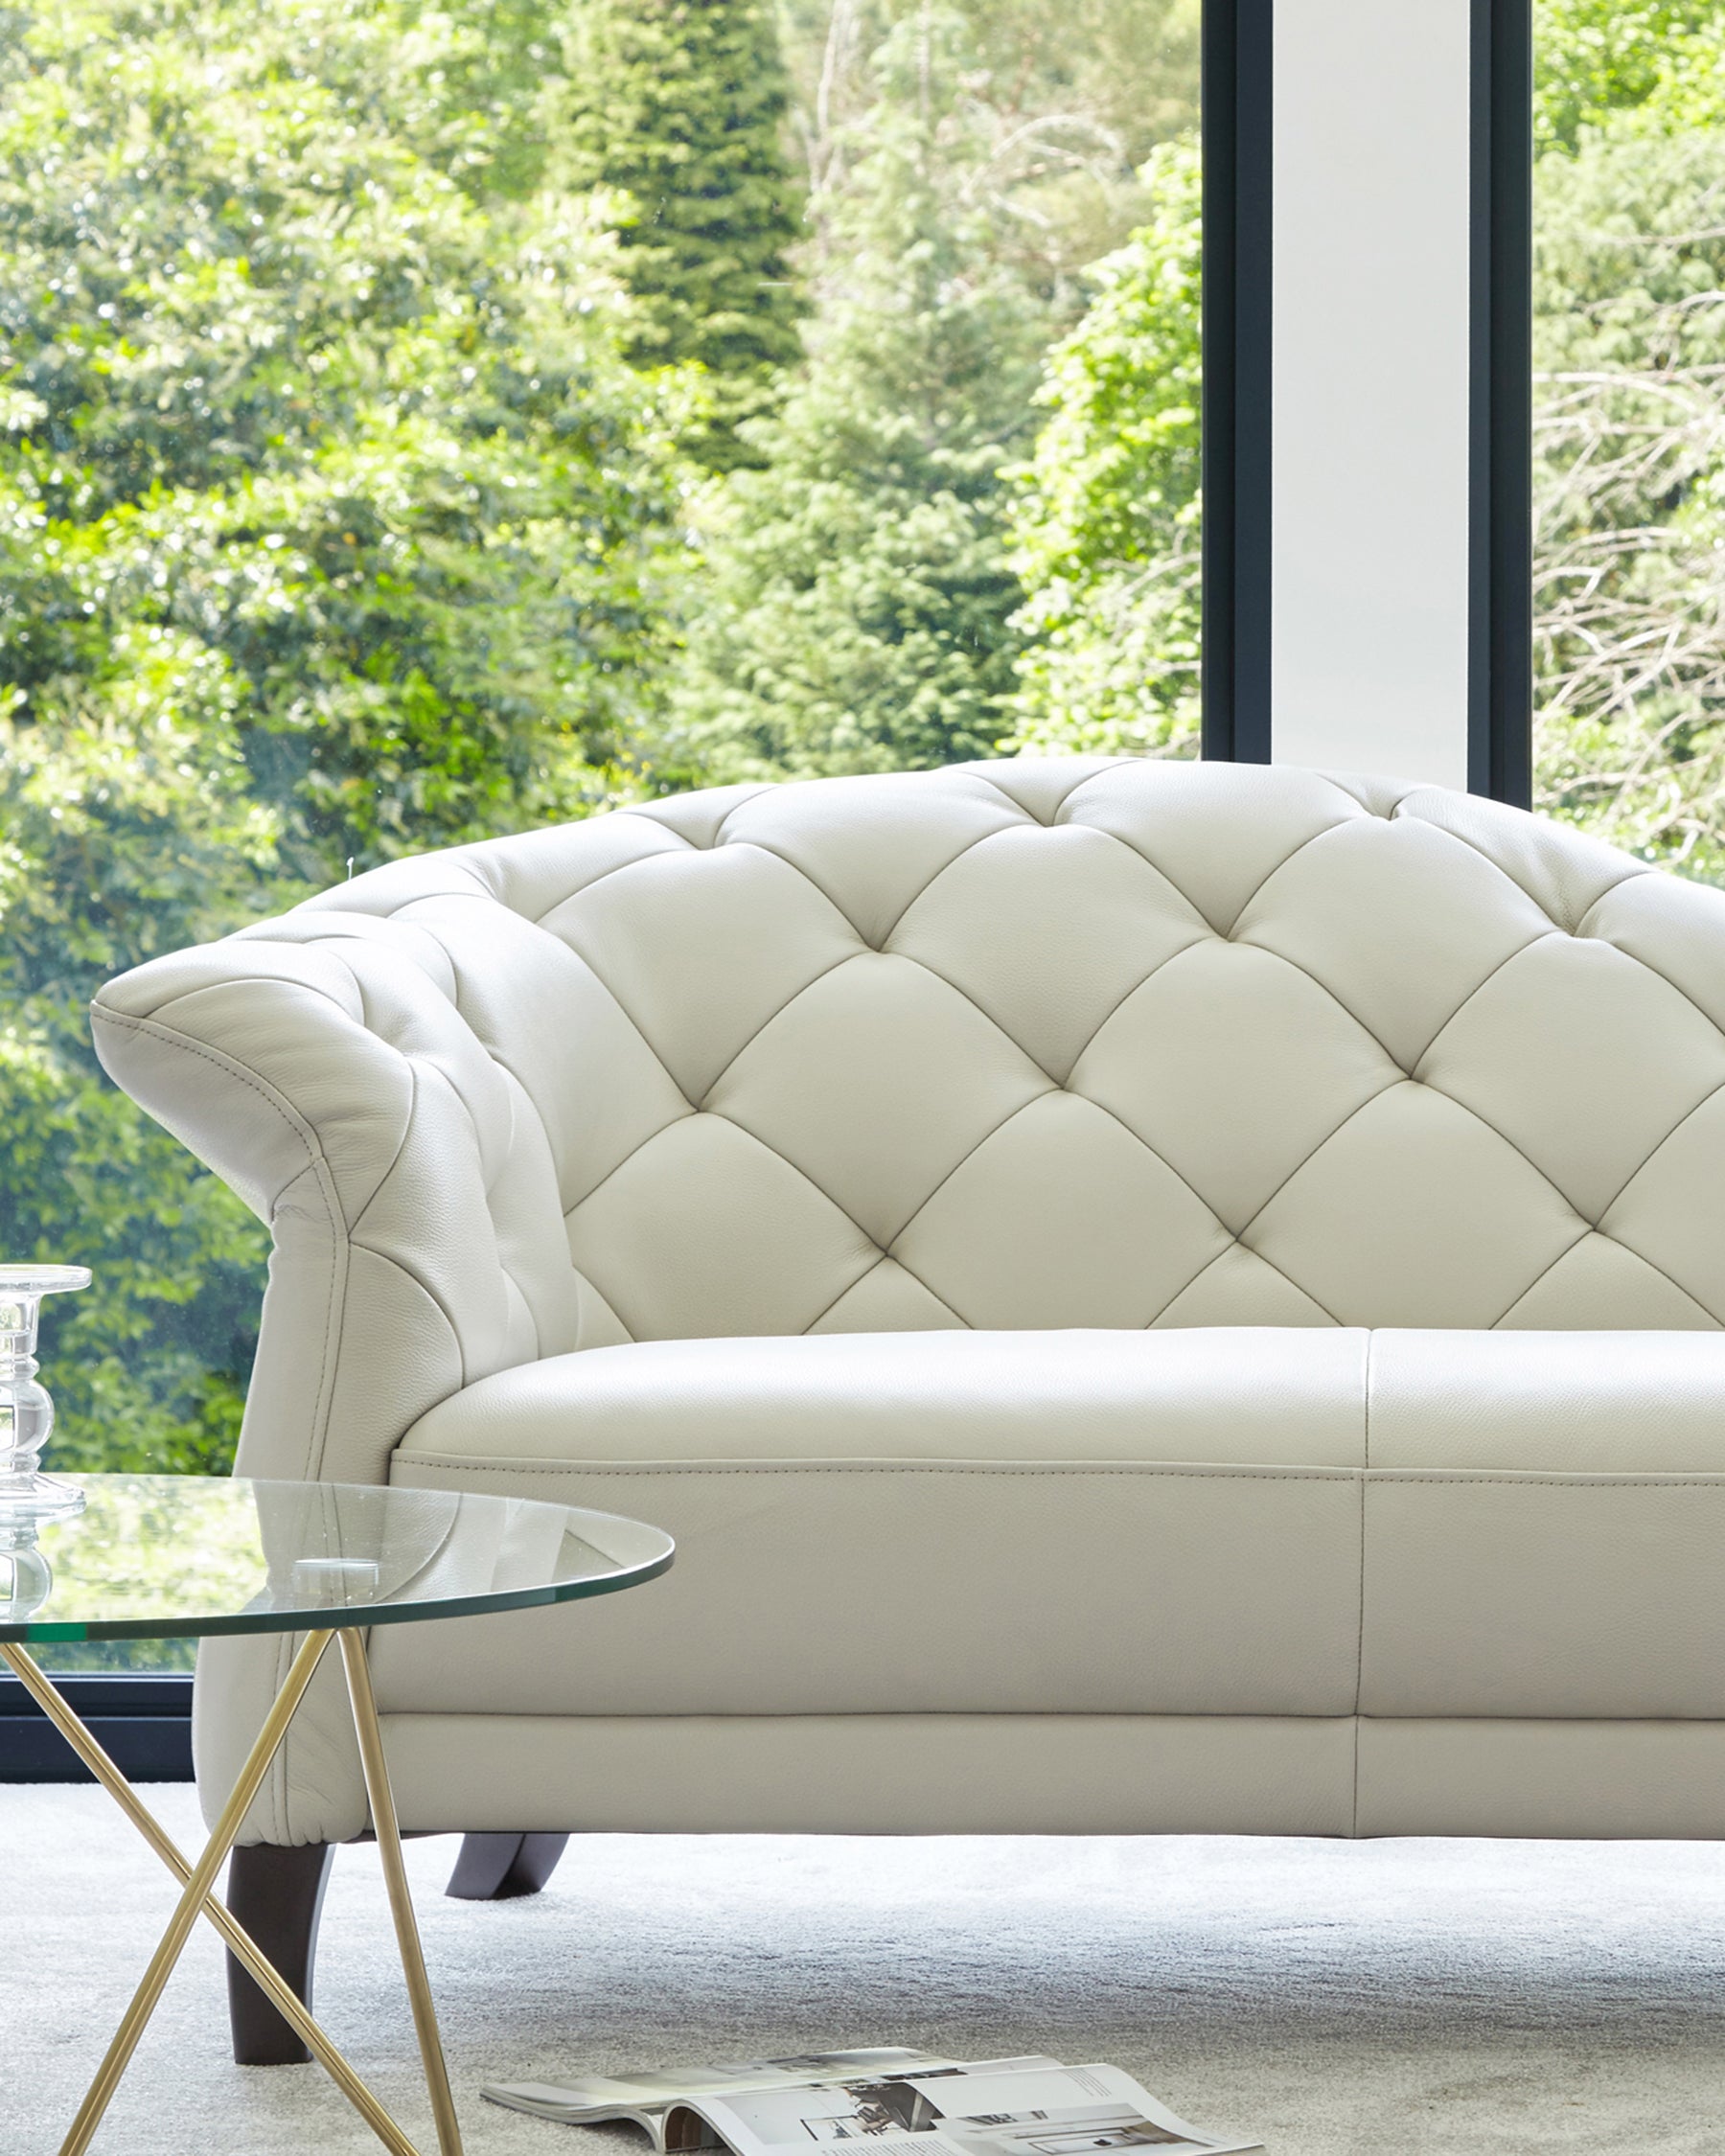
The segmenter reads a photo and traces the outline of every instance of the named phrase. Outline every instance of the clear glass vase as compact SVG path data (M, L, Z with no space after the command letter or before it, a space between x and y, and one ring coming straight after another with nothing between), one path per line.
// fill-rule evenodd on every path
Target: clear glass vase
M23 1623L46 1603L53 1590L54 1574L46 1557L35 1545L38 1525L44 1514L12 1512L0 1514L0 1624ZM73 1492L80 1506L82 1502L81 1493ZM78 1506L60 1507L62 1514Z
M39 1473L40 1456L54 1427L54 1410L49 1391L36 1381L35 1350L40 1303L45 1295L81 1289L91 1282L90 1271L78 1266L0 1265L0 1525L78 1512L85 1502L80 1489Z

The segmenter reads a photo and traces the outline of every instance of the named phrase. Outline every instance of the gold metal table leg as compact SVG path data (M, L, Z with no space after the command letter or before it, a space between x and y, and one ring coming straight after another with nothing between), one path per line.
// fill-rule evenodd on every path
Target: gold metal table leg
M434 2116L441 2156L462 2156L461 2138L409 1889L363 1640L353 1630L342 1630L340 1637L350 1697L375 1831L392 1909L399 1948Z
M412 2142L357 2075L274 1966L214 1893L207 1896L203 1913L228 1947L292 2027L393 2156L419 2156ZM190 1881L193 1868L111 1759L23 1648L0 1642L0 1651L35 1701L100 1782L106 1789L183 1888Z
M333 1633L308 1635L198 1862L192 1866L24 1647L0 1641L0 1652L26 1688L182 1885L180 1901L61 2148L60 2156L83 2156L200 1913L208 1919L394 2156L420 2156L417 2149L214 1892L214 1882ZM343 1630L342 1640L350 1690L377 1827L386 1876L443 2156L461 2156L458 2128L408 1892L361 1639Z

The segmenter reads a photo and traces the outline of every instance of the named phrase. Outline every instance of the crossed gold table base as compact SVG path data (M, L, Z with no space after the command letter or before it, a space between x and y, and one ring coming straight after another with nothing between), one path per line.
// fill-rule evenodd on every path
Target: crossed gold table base
M212 1889L308 1686L331 1640L339 1640L371 1811L442 2156L461 2156L460 2133L411 1902L362 1635L355 1628L312 1632L306 1637L201 1856L191 1865L23 1645L0 1641L0 1654L96 1778L109 1792L182 1887L180 1900L60 2148L60 2156L80 2156L87 2149L200 1914L208 1919L243 1967L324 2067L393 2156L420 2156L414 2145Z

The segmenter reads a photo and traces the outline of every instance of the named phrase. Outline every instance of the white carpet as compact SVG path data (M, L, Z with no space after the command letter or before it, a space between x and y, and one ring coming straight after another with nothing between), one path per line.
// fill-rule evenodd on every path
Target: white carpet
M533 1901L474 1907L442 1898L453 1841L417 1842L408 1850L472 2156L635 2156L636 2137L560 2128L480 2104L480 2079L906 2041L972 2055L1045 2049L1070 2060L1115 2059L1196 2121L1258 2131L1276 2156L1510 2156L1553 2149L1614 2156L1717 2156L1725 2146L1725 1848L1709 1846L1170 1841L606 1838L573 1845L549 1891ZM165 1874L96 1789L0 1787L0 2152L51 2156L172 1898ZM219 1949L200 1929L96 2145L110 2156L354 2156L378 2146L315 2068L240 2071L227 2060ZM340 1851L322 1935L319 2014L426 2149L432 2147L374 1852ZM191 1790L150 1793L185 1846L197 1839Z

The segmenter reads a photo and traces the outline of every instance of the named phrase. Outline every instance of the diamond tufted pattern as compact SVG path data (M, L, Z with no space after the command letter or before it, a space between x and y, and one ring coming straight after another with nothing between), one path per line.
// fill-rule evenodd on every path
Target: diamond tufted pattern
M1698 1432L1717 1431L1718 1343L1671 1340L1725 1324L1725 900L1522 814L1435 790L1278 768L1025 759L910 775L711 791L388 865L218 944L155 961L104 990L93 1021L109 1070L270 1221L276 1248L240 1459L252 1474L368 1480L419 1476L637 1502L632 1466L594 1455L656 1399L673 1439L762 1456L646 1463L690 1553L676 1584L596 1660L605 1683L541 1665L563 1634L524 1637L517 1709L582 1733L623 1680L669 1714L930 1711L1337 1717L1717 1713L1712 1439L1666 1447L1674 1399ZM447 1750L422 1778L417 1824L479 1823L461 1715L503 1713L490 1639L458 1685L448 1640L384 1650L384 1701L419 1702ZM339 1701L312 1697L251 1830L283 1840L356 1832L363 1805ZM1647 1334L1614 1467L1535 1499L1515 1417L1531 1398L1560 1459L1620 1364L1625 1328ZM200 1663L200 1762L218 1792L273 1689L267 1641L212 1645ZM1193 1632L1169 1631L1168 1567L1133 1563L1152 1547L1231 1569L1226 1614L1193 1577ZM1295 1370L1330 1365L1324 1437L1290 1416ZM1215 1407L1206 1452L1155 1404L1184 1391ZM1123 1456L1081 1407L1116 1372ZM541 1778L545 1825L568 1816L564 1762ZM1012 1415L1033 1432L1024 1461L994 1459ZM702 1674L701 1626L740 1686ZM1064 1585L1100 1550L1093 1606ZM835 1580L826 1647L804 1616ZM904 1581L868 1605L890 1543Z
M681 1337L908 1329L1253 1324L1712 1328L1725 1320L1725 1251L1714 1201L1725 1164L1725 894L1677 882L1533 817L1438 791L1286 768L1047 760L702 794L387 866L214 947L150 964L104 992L97 1033L109 1067L269 1216L316 1168L358 1265L374 1265L440 1347L434 1391L564 1347ZM242 1081L188 1092L161 1067L170 1042Z

